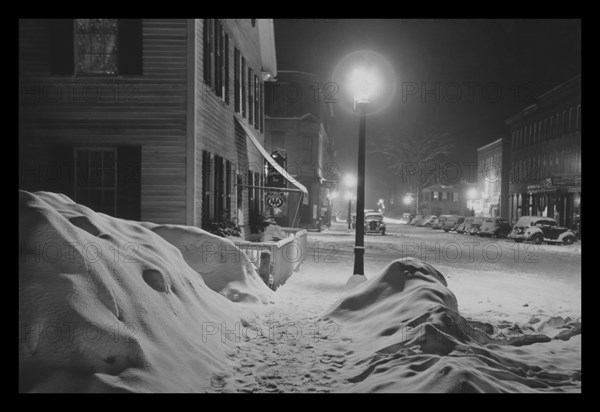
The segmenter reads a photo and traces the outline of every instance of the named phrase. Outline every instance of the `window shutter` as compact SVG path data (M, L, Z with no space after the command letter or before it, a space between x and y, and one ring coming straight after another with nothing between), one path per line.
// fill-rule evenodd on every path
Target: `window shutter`
M239 82L240 74L240 53L238 49L234 47L234 104L236 113L241 113L241 103L240 80Z
M121 146L117 148L117 206L116 217L133 220L140 220L141 216L141 146Z
M49 33L50 47L48 48L49 54L49 65L50 73L56 75L70 75L74 74L74 19L51 19L49 23Z
M209 19L204 19L203 22L203 78L205 84L210 85L210 53L209 30Z
M48 190L58 193L62 193L73 199L74 199L74 178L75 174L74 159L74 148L70 145L58 144L60 145L51 145L48 149L48 170L55 170L57 173L48 173Z
M128 75L143 75L143 53L142 30L142 19L118 19L119 25L118 31L119 43L118 57L119 55L118 70L119 74Z
M224 80L225 96L225 100L228 105L230 102L229 71L229 35L225 32L224 41L224 74L225 78Z
M246 97L247 93L246 84L246 61L244 57L242 57L241 72L241 99L242 115L245 119L246 115L246 110L247 104Z

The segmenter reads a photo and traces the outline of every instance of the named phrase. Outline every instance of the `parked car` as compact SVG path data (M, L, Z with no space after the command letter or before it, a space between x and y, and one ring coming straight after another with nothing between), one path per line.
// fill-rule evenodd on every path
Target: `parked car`
M421 227L429 227L436 218L437 220L437 216L433 215L427 215L417 223L416 226Z
M401 224L409 224L412 219L414 216L409 213L403 213L403 214L398 223Z
M479 233L481 226L485 219L482 217L475 217L468 231L468 233L472 235L476 235Z
M574 233L567 228L558 226L557 222L552 218L537 216L522 216L517 222L510 233L508 237L513 239L515 242L532 241L536 244L540 244L544 242L551 243L561 243L569 245L576 241L576 237Z
M442 227L445 232L453 231L457 229L457 227L463 223L465 219L465 217L457 215L449 215L449 216L445 221L443 227Z
M356 213L353 213L351 216L352 221L351 224L352 229L355 229L356 225ZM368 213L373 213L371 212L379 213L372 209L364 209L364 213L365 219L366 222L366 217Z
M435 230L441 230L444 226L445 222L450 215L440 215L436 222L431 225L431 228Z
M381 235L386 235L386 226L383 220L383 214L378 212L369 212L365 214L365 233L381 233Z
M424 215L420 214L418 214L410 221L410 225L415 225L419 222L424 218Z
M474 220L474 217L470 216L465 218L462 223L457 226L456 231L458 233L468 233L472 224Z
M506 238L511 231L511 226L507 218L486 218L482 224L480 229L478 233L479 236L485 236L489 237L494 236L497 238Z

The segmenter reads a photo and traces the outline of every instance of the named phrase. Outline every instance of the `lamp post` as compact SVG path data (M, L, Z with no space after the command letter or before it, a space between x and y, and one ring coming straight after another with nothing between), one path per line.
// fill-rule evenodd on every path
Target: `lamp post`
M366 117L368 105L370 104L369 96L371 79L371 73L368 66L355 69L353 74L354 104L355 109L359 114L358 159L356 218L355 246L354 251L355 258L353 275L364 275L364 214L365 192L365 166L366 132Z

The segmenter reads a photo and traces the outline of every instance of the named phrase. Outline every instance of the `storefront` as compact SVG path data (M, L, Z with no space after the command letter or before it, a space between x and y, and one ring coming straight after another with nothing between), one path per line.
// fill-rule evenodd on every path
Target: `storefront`
M542 179L539 184L535 184L527 185L526 192L513 194L510 196L509 203L512 220L515 221L522 216L531 215L549 217L554 218L560 226L561 225L580 232L581 196L581 175L557 174L549 178Z

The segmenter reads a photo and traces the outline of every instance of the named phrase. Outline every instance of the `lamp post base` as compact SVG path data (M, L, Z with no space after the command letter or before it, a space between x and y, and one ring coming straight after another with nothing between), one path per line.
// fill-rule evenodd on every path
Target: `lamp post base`
M355 258L354 263L354 272L353 270L354 275L360 275L364 276L364 256L365 250L364 246L355 246L354 251Z
M368 279L363 275L352 275L348 280L345 286L345 290L348 291L362 284L367 282Z

